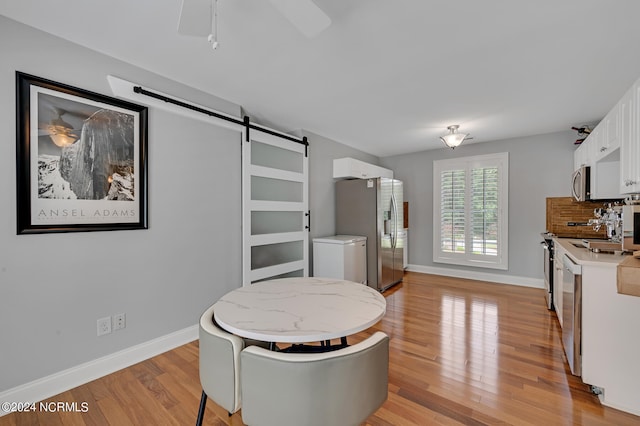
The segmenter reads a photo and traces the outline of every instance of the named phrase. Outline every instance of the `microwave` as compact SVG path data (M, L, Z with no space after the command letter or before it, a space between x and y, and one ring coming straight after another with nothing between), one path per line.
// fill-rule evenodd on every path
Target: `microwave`
M640 251L640 207L639 203L634 205L623 205L622 222L622 247L624 251Z
M573 196L576 201L586 201L591 199L591 192L590 185L591 181L590 176L590 166L582 166L572 173L572 186L571 190Z

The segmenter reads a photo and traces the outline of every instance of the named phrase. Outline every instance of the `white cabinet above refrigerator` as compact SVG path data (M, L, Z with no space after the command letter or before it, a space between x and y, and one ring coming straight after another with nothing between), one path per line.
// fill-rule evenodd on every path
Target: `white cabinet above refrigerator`
M393 171L382 167L371 164L355 159L348 157L337 159L333 159L333 178L354 178L365 179L381 177L389 178L393 178Z

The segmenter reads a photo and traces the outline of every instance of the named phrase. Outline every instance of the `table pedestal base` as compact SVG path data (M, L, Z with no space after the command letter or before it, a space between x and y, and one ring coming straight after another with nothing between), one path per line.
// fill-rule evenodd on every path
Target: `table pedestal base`
M281 352L290 353L318 353L327 352L344 348L348 346L347 339L346 337L342 337L340 343L332 345L330 340L324 341L319 345L297 344L293 344L286 348L280 350Z

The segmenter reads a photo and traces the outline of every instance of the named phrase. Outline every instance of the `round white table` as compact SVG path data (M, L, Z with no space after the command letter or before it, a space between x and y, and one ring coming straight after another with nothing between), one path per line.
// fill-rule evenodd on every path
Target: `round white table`
M226 294L214 304L214 319L224 329L241 337L268 342L299 343L326 341L336 338L342 338L366 329L378 322L386 312L386 300L379 292L365 285L349 281L323 278L310 277L308 278L286 278L259 282L247 287L241 287Z

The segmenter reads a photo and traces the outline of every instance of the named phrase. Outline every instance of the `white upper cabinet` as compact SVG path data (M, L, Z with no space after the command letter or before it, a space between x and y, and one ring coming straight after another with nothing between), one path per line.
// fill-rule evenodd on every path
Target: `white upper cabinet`
M625 94L578 148L574 154L574 169L584 166L591 166L591 176L592 198L623 198L625 194L640 193L640 79ZM612 179L617 179L619 183L611 185Z
M393 171L388 169L384 168L358 160L352 158L346 157L347 158L333 159L333 178L356 178L365 179L381 177L389 178L393 178Z
M620 156L621 160L620 175L620 194L636 193L640 192L640 127L639 129L640 121L640 81L639 79L623 97L618 104L620 111L621 120L620 133Z
M578 170L581 166L591 166L590 162L588 148L587 139L580 144L574 153L574 170ZM590 134L589 138L592 136Z
M605 117L597 127L598 133L599 133L594 147L595 159L596 162L604 159L614 153L620 146L620 124L619 104L617 104Z
M617 155L620 144L620 126L619 107L617 104L607 115L591 132L574 153L574 170L582 166L594 166L597 162L604 161L609 161Z
M591 159L586 162L591 168L590 179L591 199L595 200L602 199L612 199L621 198L619 188L620 159L619 140L619 128L618 109L617 105L595 128L584 143L586 142L587 155Z

